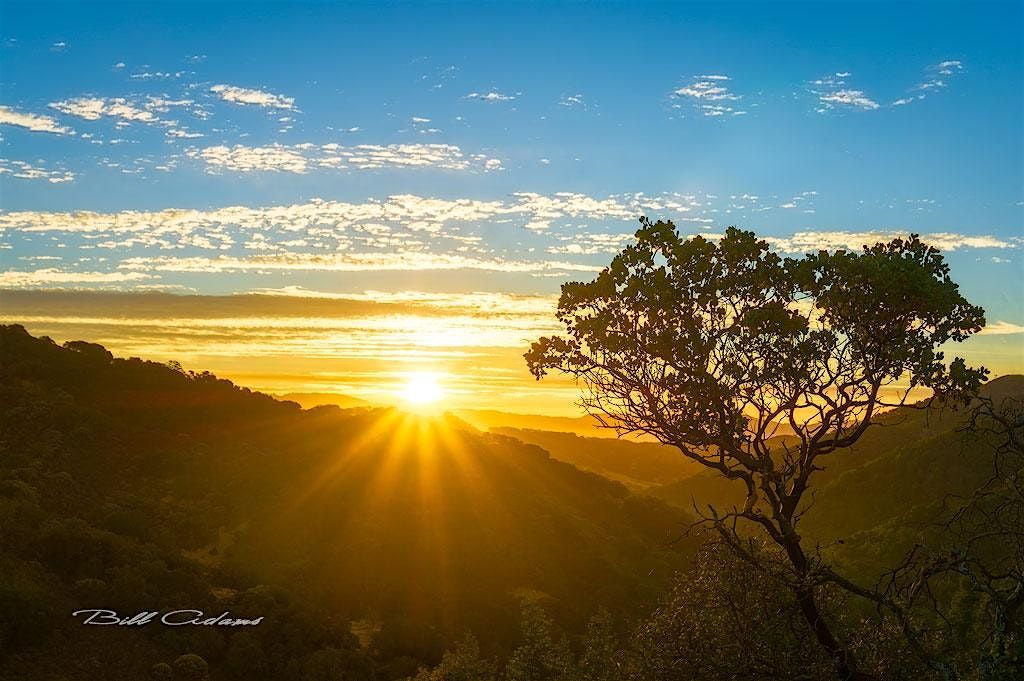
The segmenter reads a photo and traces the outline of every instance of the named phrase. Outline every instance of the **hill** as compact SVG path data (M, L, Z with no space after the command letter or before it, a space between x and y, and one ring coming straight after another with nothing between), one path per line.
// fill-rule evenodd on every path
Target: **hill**
M306 409L322 406L334 405L344 409L373 407L371 403L359 398L339 393L296 392L273 395L276 399L295 402Z
M96 344L32 338L21 326L0 326L0 676L6 678L142 678L152 665L194 652L210 663L211 678L322 678L308 670L327 668L353 679L398 679L434 662L455 637L472 629L487 649L500 651L515 635L521 598L541 599L564 628L576 633L601 604L623 616L638 615L662 592L674 568L685 563L693 544L668 545L685 515L658 500L632 495L625 487L552 458L545 451L506 436L479 432L457 418L430 419L388 410L303 409L215 378L133 358L118 359ZM265 624L251 629L84 627L68 614L75 609L103 607L125 613L183 608L265 617ZM352 629L373 642L362 648Z
M684 457L677 449L654 442L640 442L633 440L602 437L584 437L574 433L556 432L544 430L498 427L490 430L543 448L555 458L572 464L581 469L590 471L619 482L634 490L642 490L654 486L663 485L701 473L706 470L698 464Z
M956 497L969 494L991 475L991 452L977 444L967 445L963 433L967 410L956 411L936 405L926 409L900 408L882 414L854 446L838 452L824 461L824 470L816 472L811 485L813 510L805 515L802 526L807 535L827 547L837 560L864 577L873 577L899 560L943 510L945 504ZM688 478L650 489L648 493L688 509L694 504L725 506L742 503L744 493L738 484L706 471ZM1024 376L1008 375L993 380L983 386L981 394L997 404L1008 398L1024 399Z
M550 416L531 414L523 414L493 410L477 409L460 409L452 413L481 430L487 430L499 428L511 428L574 433L588 437L615 438L616 434L614 430L601 427L599 422L591 416L568 417L562 416Z

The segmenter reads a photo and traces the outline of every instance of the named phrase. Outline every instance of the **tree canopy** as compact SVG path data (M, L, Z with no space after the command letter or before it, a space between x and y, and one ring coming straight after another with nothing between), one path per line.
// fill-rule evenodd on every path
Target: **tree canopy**
M823 458L855 443L881 408L909 405L915 388L929 389L933 398L956 404L968 404L988 374L985 368L970 368L960 357L947 362L940 345L965 339L985 326L983 310L963 298L940 252L915 236L864 247L862 252L822 251L797 258L782 258L752 232L730 227L718 242L701 237L683 238L671 222L642 220L635 239L593 281L564 283L557 312L566 335L538 339L524 356L537 379L554 369L575 376L583 390L583 405L606 424L625 432L643 432L679 449L685 456L746 485L746 499L742 508L706 510L703 520L742 556L745 544L736 521L751 521L784 550L790 582L807 623L836 664L840 678L862 678L846 647L834 636L818 608L818 589L826 581L856 588L803 546L797 529L812 473L822 468Z

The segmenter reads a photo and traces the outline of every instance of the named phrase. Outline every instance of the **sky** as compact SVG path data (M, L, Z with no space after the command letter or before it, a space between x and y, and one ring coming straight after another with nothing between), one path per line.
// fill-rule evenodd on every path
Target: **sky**
M530 385L520 354L535 334L556 330L550 313L561 282L589 278L631 239L639 215L672 219L683 233L713 237L732 224L754 231L787 256L824 248L851 248L915 231L944 250L965 296L986 309L989 328L965 347L969 358L1005 374L1024 369L1024 3L1009 3L378 3L2 3L0 7L0 284L0 317L61 340L86 334L120 351L190 364L268 389L342 391L374 399L387 394L397 375L440 368L466 404L571 411L571 385ZM172 317L158 297L116 305L111 298L85 298L80 290L188 294L194 304ZM290 306L251 300L225 317L214 296L252 294L286 296ZM363 304L357 316L307 312L315 296ZM58 291L44 298L15 297L22 289Z

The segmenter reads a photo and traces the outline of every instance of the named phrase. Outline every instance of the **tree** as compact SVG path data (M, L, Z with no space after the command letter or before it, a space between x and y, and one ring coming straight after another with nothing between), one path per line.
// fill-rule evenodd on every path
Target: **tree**
M533 601L524 599L522 606L522 618L521 622L523 643L511 654L504 671L504 680L509 681L569 681L574 671L574 661L572 653L564 637L555 638L554 625L540 605Z
M172 666L175 678L191 681L202 681L209 678L209 667L207 663L201 656L193 654L184 654L175 659Z
M966 405L988 373L984 368L971 369L959 357L947 365L938 347L949 341L961 341L984 327L983 310L962 298L940 253L914 236L864 248L861 253L823 251L800 258L781 258L751 232L730 228L717 244L701 236L683 240L672 223L642 219L635 243L624 249L593 281L564 283L556 313L567 335L539 338L524 356L531 371L539 380L552 369L574 376L583 390L582 405L605 425L624 433L643 432L679 449L683 455L746 486L744 507L700 510L703 522L740 555L757 564L759 557L744 552L743 523L753 524L783 550L790 584L803 618L843 679L865 678L846 644L839 640L819 607L821 587L829 582L856 589L803 543L798 530L813 472L861 437L880 408L909 405L913 389L930 388L933 398Z
M477 639L471 634L466 634L463 639L456 644L454 650L445 652L439 665L432 670L422 669L412 681L493 681L496 677L495 663L482 657Z
M611 614L602 606L588 622L581 655L578 661L578 678L582 681L615 681L624 677L619 658L619 647Z

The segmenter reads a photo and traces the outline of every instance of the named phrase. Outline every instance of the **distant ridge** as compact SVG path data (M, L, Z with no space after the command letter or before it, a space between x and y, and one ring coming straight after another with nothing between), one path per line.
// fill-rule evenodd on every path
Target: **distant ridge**
M577 434L585 437L616 438L617 434L614 429L602 427L595 417L590 416L570 417L515 413L495 410L471 409L453 410L456 415L480 430L491 430L501 428L511 428L529 430L538 430ZM634 440L651 440L643 437L629 437Z
M380 406L359 398L339 393L307 392L294 392L282 394L273 393L274 398L281 400L296 402L305 409L328 405L335 405L343 409L354 408L367 408L375 406Z

